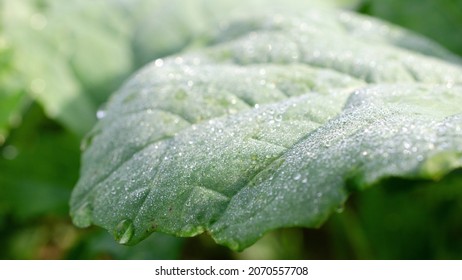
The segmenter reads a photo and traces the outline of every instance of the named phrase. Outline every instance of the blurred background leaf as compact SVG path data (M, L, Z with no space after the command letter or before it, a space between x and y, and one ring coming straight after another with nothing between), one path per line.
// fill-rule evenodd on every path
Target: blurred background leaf
M363 0L359 8L359 11L394 23L415 31L438 42L450 50L457 54L462 55L462 0L389 0L385 1L377 0Z

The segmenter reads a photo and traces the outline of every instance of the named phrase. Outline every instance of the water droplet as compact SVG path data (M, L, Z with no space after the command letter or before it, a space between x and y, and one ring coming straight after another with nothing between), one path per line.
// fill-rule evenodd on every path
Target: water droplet
M106 111L105 111L101 109L99 109L96 114L97 119L103 119L106 115Z
M161 59L156 59L154 63L155 66L158 67L162 67L164 65L164 61Z
M301 178L301 174L297 174L292 178L297 181Z
M116 240L119 244L127 244L132 239L134 232L134 227L133 222L129 219L124 219L117 225L114 232L114 236Z
M92 210L91 205L87 202L86 202L76 210L75 214L73 216L73 222L76 226L81 227L87 227L91 225L92 223Z

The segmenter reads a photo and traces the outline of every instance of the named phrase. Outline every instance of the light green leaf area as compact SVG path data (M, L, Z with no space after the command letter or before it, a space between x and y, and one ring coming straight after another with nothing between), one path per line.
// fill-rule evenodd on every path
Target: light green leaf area
M86 1L79 2L75 1L66 2L49 0L43 1L30 0L24 1L12 1L8 0L2 2L2 9L0 13L2 24L2 38L11 49L11 63L16 72L9 78L17 80L21 94L27 94L42 105L49 117L58 120L72 131L81 135L87 132L95 122L95 112L98 104L105 100L108 91L112 90L116 80L126 75L131 68L131 55L129 51L130 45L126 35L123 20L115 14L117 6L106 3L96 3L92 4ZM104 22L93 14L99 12L105 11L109 14Z
M9 130L12 126L17 125L21 118L21 112L26 101L25 96L18 87L18 82L16 79L12 79L13 74L15 71L11 64L11 50L5 46L2 47L2 39L0 36L0 87L1 91L0 96L0 146L4 143L7 137Z
M191 53L155 61L139 72L112 97L100 120L83 144L81 176L71 198L71 214L76 225L84 227L94 224L107 228L121 244L135 244L155 231L181 236L192 236L206 231L218 242L238 251L248 247L268 231L283 227L318 227L346 201L349 191L371 186L388 177L438 179L453 169L462 165L462 94L462 69L450 60L453 56L433 43L397 28L350 13L331 11L313 11L300 15L276 15L237 19L209 37L214 46Z
M10 64L16 71L9 73L8 81L16 81L17 91L9 91L10 85L0 84L0 99L8 98L8 102L13 102L25 96L29 96L43 106L48 116L59 122L78 135L85 135L96 122L95 114L97 109L108 97L136 69L153 59L180 51L191 45L200 45L204 42L196 38L206 30L217 25L225 18L229 18L229 14L247 14L253 10L258 10L268 5L294 11L308 8L314 5L323 7L352 5L356 0L332 0L319 3L315 1L287 0L214 1L210 0L173 1L169 0L135 0L129 1L111 0L107 1L71 0L66 1L52 0L5 0L0 2L0 67L3 68L2 62L7 58L1 51L6 46L11 49ZM11 117L9 112L7 116L0 116L0 133L5 136L9 126L3 119Z
M458 0L442 0L438 1L430 0L413 0L407 1L391 0L387 1L369 0L365 0L361 2L363 6L362 10L368 14L387 20L423 34L439 42L452 51L460 55L462 54L462 31L460 27L462 26L462 1ZM451 30L451 33L441 32L441 30Z

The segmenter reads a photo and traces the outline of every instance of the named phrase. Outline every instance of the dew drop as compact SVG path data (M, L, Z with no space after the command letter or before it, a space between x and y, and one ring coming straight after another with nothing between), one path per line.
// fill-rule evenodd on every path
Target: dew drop
M158 67L162 67L164 65L164 61L161 59L156 59L154 63L155 66Z
M114 236L116 240L119 244L127 244L132 238L134 233L134 229L133 222L129 219L124 219L117 225L114 232Z
M92 223L92 209L89 203L87 202L86 202L78 208L73 216L73 222L76 226L81 227L87 227L91 225Z
M301 178L301 174L297 174L292 178L297 181Z
M99 109L96 114L97 119L103 119L106 115L106 111L101 109Z

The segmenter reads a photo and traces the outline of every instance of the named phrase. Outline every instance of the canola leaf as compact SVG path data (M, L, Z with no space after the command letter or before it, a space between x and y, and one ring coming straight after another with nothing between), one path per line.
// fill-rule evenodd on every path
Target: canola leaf
M283 14L237 19L210 36L213 46L180 56L156 60L139 72L113 95L99 121L82 145L84 149L80 179L71 197L71 214L76 225L84 227L94 224L107 228L122 244L134 244L156 231L182 236L191 236L208 231L217 242L236 250L241 250L251 245L266 232L277 228L298 226L316 227L322 224L330 214L343 205L350 190L347 183L359 189L373 185L388 177L437 179L462 164L462 135L461 110L458 105L462 100L462 70L447 52L433 43L403 30L350 13L322 10L297 15ZM380 29L382 40L371 30L371 26Z

